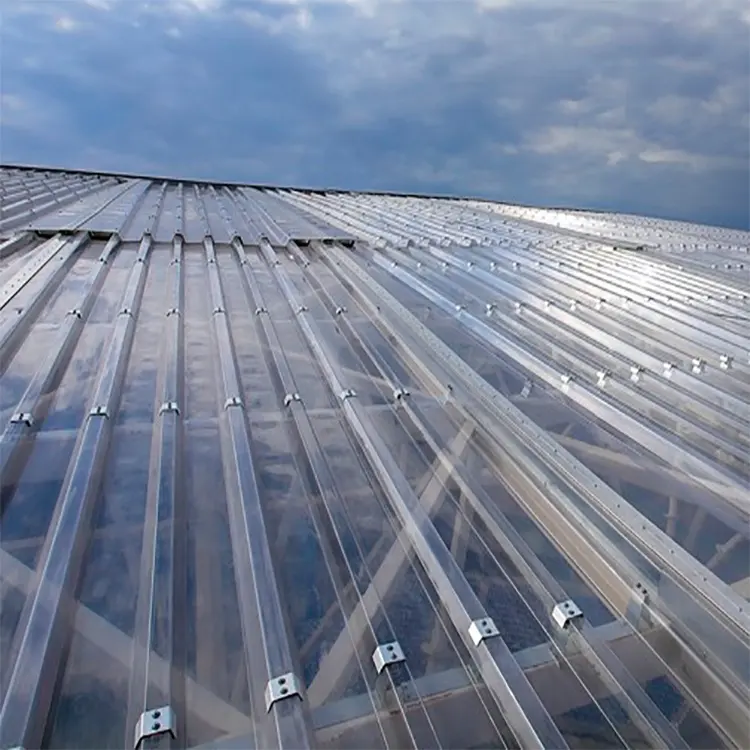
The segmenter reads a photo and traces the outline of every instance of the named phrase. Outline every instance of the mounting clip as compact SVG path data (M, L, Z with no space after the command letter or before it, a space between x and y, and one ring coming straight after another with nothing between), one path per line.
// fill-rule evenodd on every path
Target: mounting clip
M239 396L233 396L226 399L224 405L225 410L231 407L238 407L242 408L244 406L242 400Z
M289 393L285 395L283 403L285 407L289 407L293 402L301 402L301 398L298 392L293 393Z
M134 746L135 750L137 750L144 739L168 733L173 737L176 737L176 720L174 712L169 705L159 708L143 712L135 727Z
M95 417L99 416L109 418L109 413L107 407L103 405L97 405L90 410L89 415L91 417Z
M293 671L268 680L265 691L266 709L270 712L271 706L278 701L297 696L301 701L302 697L300 682Z
M475 620L470 624L469 633L471 639L476 647L484 640L492 637L499 636L499 631L492 618L486 617Z
M29 427L33 426L35 420L32 414L28 412L20 412L13 414L10 420L10 424L24 424Z
M637 625L641 617L644 607L648 600L648 590L642 582L637 582L631 593L631 597L627 605L625 615L627 620L633 625Z
M160 407L159 411L159 415L167 413L174 413L178 415L180 414L180 410L176 401L165 401Z
M353 389L349 388L341 391L340 396L341 401L345 401L349 398L356 397L356 393Z
M410 391L405 388L396 388L393 392L393 397L394 401L398 402L402 401L410 395Z
M583 617L583 612L573 600L566 600L555 605L552 611L552 618L560 629L566 629L570 622L579 618Z
M389 643L378 646L374 651L372 655L372 659L378 674L382 672L384 668L390 665L406 661L405 656L397 640Z

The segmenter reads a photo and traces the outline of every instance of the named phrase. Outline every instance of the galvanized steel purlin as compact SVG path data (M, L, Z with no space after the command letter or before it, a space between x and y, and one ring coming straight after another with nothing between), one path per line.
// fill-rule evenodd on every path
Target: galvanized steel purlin
M730 617L742 632L747 630L747 617L742 600L737 597L728 589L714 578L709 585L714 594L708 593L708 600L714 599L716 618ZM724 729L737 741L743 734L744 718L744 709L741 708L747 688L738 685L736 689L740 690L736 701L725 695L718 704L713 696L711 710L716 716L724 716ZM592 576L594 580L606 571L608 565L604 561L607 557L614 564L618 572L615 576L624 576L616 586L624 587L625 591L632 588L637 580L643 580L643 574L639 573L612 548L610 543L605 542L598 547L603 550L604 556L599 566L589 570L587 575ZM515 419L516 429L520 428L525 445L534 446L547 443L545 460L550 464L558 463L565 452L549 445L543 436L530 427L523 427L528 422L519 414ZM706 568L688 559L683 559L677 576L683 577L686 573L693 585L702 586L713 577ZM667 621L689 641L694 640L689 630L682 628L680 616L670 610L673 605L670 601L668 589L664 587L662 592L667 598L663 601L655 600L658 607L665 607L668 614ZM411 325L422 329L421 337L427 336L431 352L441 351L440 358L442 362L450 362L456 356L451 353L419 324L412 320ZM346 250L340 249L336 256L340 263L347 268L349 272L369 284L375 283L368 279L364 270L357 271ZM645 530L650 527L652 535L655 529L640 514L630 511L626 516L636 518L636 523L626 523L624 529L629 527L634 531L638 523L642 528L640 532L645 537ZM481 384L475 373L462 365L461 367L470 377L470 381L476 389L472 398L488 388L487 384ZM721 622L717 620L713 641L714 647L722 645L727 636ZM400 312L396 313L398 323L394 325L394 331L401 333L402 328L410 319L409 313L399 306ZM605 597L615 593L611 588L611 581L606 574L601 579L601 592ZM669 549L672 553L661 559L671 563L671 559L679 550L663 542L652 549L662 548L665 555ZM577 480L586 474L582 467L571 461L574 472L566 471L568 477ZM734 650L735 659L742 659L739 655L746 646L746 639L740 637ZM498 417L504 421L508 421L505 415L512 416L514 408L506 403L503 407L504 413L502 417L498 412ZM554 526L547 528L553 538L563 532L558 520ZM578 565L583 565L583 559L589 560L586 554L582 559L578 559L573 547L570 548L571 560ZM606 486L593 481L597 488L594 498L598 499L606 491ZM491 402L484 402L484 410L491 403L496 403L502 398L495 392L491 397ZM579 516L579 528L584 529L590 522ZM735 707L729 715L724 715L724 709L733 703ZM411 341L405 348L410 351L419 351ZM702 659L706 659L705 644L701 644L701 648ZM507 438L500 438L499 444L509 446ZM742 664L737 663L733 664L729 663L728 667L742 668ZM419 356L422 361L426 361L430 358L426 353ZM517 465L528 465L528 459L521 459ZM716 664L717 674L727 669ZM545 482L546 492L552 492L552 486ZM651 590L658 594L661 587L654 585ZM456 374L445 377L454 383ZM569 500L561 498L563 505L569 505ZM384 312L389 308L378 306L378 310ZM678 605L678 613L682 608L684 613L684 599L682 605ZM457 384L453 385L452 393L456 394ZM699 609L702 605L699 600L696 605ZM387 295L379 297L384 301ZM712 679L722 679L714 675ZM578 545L580 555L581 541ZM394 269L388 268L388 274ZM568 507L569 513L574 508ZM708 699L703 700L708 706ZM621 504L617 503L618 510ZM620 512L625 513L623 508Z
M439 591L453 624L470 647L469 627L474 620L487 616L484 609L396 463L355 396L343 399L342 410L364 448L366 453L429 575ZM505 718L520 743L528 748L567 747L567 743L535 693L502 638L496 637L477 645L474 658L489 688L497 700ZM317 324L308 314L303 312L298 318L302 332L315 353L332 390L344 394L347 390L342 375ZM283 266L275 265L270 247L261 247L291 307L300 309L297 293Z
M327 521L335 533L335 540L328 540L324 521L318 517L317 503L308 498L312 516L317 529L324 558L332 576L337 577L336 595L342 612L348 612L351 625L351 635L374 645L380 641L394 641L395 635L384 605L373 583L365 555L356 543L357 553L352 560L349 555L344 555L347 583L336 572L339 566L331 545L338 544L343 550L346 538L357 539L350 527L344 501L303 402L294 398L298 391L298 386L270 318L267 314L256 316L256 324L268 341L271 364L282 385L284 393L293 395L291 399L285 396L284 404L291 414L291 418L314 478L313 492L321 497ZM340 689L351 676L344 664L345 659L337 654L336 642L331 648L324 663L333 665L335 677L329 676L322 665L306 693L313 706L323 702L318 695L322 682L329 693ZM254 274L241 240L235 239L232 244L239 260L255 309L268 309L264 293ZM408 727L412 721L418 722L421 727L430 727L429 716L418 710L419 700L412 703L410 715L405 710L391 672L387 670L384 678L395 703L403 712L409 737L416 743L417 732ZM356 663L365 677L364 682L371 699L373 712L377 715L376 674L370 670L368 663L355 654ZM343 599L348 583L356 593L356 602L352 608ZM377 632L372 619L379 614L386 622L386 631L379 627ZM401 670L408 679L414 681L406 664ZM441 743L433 731L431 741L437 748ZM358 570L352 566L360 561ZM363 632L354 634L360 627Z
M575 645L590 661L596 672L611 685L614 695L622 691L622 706L636 724L660 747L686 747L685 742L669 723L650 698L605 643L598 639L590 625L586 624L579 632L577 626L572 632L581 638L574 638ZM556 603L570 598L563 588L536 557L522 538L475 480L469 478L460 461L456 461L450 468L457 482L468 490L467 495L472 506L481 515L500 543L503 550L523 572L523 576L551 613ZM403 409L414 422L421 433L432 443L438 455L445 455L445 447L437 429L429 424L430 420L410 398L404 402ZM385 360L360 337L345 319L343 325L377 364L384 377L394 379L394 374ZM554 643L563 632L551 627L545 622L540 622ZM510 586L518 591L511 577L506 576ZM565 648L567 639L563 637L560 648ZM568 663L565 655L561 652L559 658ZM314 276L316 271L311 270L309 275Z
M66 641L68 599L77 586L83 554L87 544L110 436L110 422L119 400L121 383L128 358L144 284L150 241L144 240L130 275L123 299L123 311L116 319L91 403L90 415L84 424L59 501L59 513L50 530L49 545L41 562L37 587L27 600L24 613L25 636L19 647L0 710L0 741L4 746L39 747L42 740L46 719L53 697L52 688Z
M215 336L221 373L224 413L221 423L225 436L222 449L230 522L235 542L233 547L247 668L251 671L263 667L263 685L295 671L295 663L288 635L281 591L276 573L260 496L251 444L251 436L245 417L232 345L231 336L213 241L207 236L204 243ZM306 705L301 696L292 696L267 707L271 717L265 719L256 714L255 729L259 747L268 746L294 749L314 746ZM260 628L262 655L254 655L250 633ZM259 685L257 681L250 690L255 707L260 705L258 692Z

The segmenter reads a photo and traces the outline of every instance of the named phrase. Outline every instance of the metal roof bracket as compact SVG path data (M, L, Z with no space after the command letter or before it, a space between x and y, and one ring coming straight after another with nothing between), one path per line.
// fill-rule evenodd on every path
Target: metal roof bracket
M32 414L28 412L20 412L13 414L10 420L10 424L24 424L30 427L34 425L34 418Z
M293 672L289 672L269 680L265 690L266 710L270 711L271 707L278 701L287 699L296 696L302 701L301 685L298 678Z
M176 401L165 401L161 406L159 410L159 415L162 415L166 413L174 413L178 415L180 414L180 410Z
M552 618L561 630L565 630L572 621L583 617L583 612L574 601L569 599L559 603L552 609Z
M470 624L469 633L471 639L476 647L484 640L490 638L495 637L500 635L499 631L492 618L486 617L475 620Z
M397 640L379 646L375 649L372 655L372 660L379 675L387 666L406 661L404 653Z
M168 733L173 737L176 737L176 720L174 712L169 705L159 708L143 712L135 727L134 748L137 750L144 739Z

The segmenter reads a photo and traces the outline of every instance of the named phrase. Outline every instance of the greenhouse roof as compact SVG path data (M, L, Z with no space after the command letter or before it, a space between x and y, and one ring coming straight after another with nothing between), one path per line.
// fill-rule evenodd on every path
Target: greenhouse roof
M462 748L747 747L750 694L750 233L628 215L525 207L480 200L265 187L6 166L0 169L0 512L0 747L37 748Z

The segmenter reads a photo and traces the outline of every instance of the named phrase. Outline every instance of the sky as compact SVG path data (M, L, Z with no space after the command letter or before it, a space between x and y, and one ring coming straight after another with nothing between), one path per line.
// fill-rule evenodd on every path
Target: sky
M750 226L750 6L743 0L148 0L0 0L0 161L267 184L469 195L522 203L624 211L744 228Z

